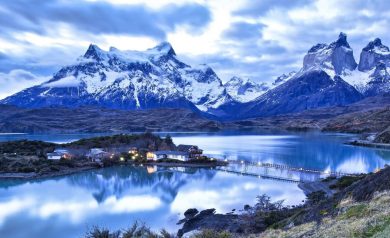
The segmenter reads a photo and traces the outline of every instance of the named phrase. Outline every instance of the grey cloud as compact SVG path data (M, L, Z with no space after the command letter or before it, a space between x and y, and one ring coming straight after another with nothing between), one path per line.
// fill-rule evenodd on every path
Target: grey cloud
M223 36L230 39L237 40L260 39L261 37L261 31L264 26L265 25L254 23L241 22L237 22L232 24L230 28L223 33Z
M49 79L47 77L36 75L28 71L20 69L16 69L6 73L1 73L0 71L0 99L2 99L12 94L31 86L39 84Z
M180 25L187 25L194 28L201 28L207 24L211 19L209 10L205 7L197 4L176 5L172 4L156 10L148 8L142 5L113 5L105 2L67 1L54 0L50 1L38 0L34 1L28 0L15 0L11 1L1 0L1 5L5 10L0 17L0 21L1 25L13 30L43 32L48 22L60 23L67 23L79 30L97 34L124 34L140 36L148 36L157 39L164 39L166 34L166 29L171 30Z
M243 8L236 11L235 12L236 15L241 15L254 17L258 17L262 15L270 10L277 8L289 9L290 8L296 7L303 6L312 2L311 0L276 0L278 1L272 0L248 0L246 6Z

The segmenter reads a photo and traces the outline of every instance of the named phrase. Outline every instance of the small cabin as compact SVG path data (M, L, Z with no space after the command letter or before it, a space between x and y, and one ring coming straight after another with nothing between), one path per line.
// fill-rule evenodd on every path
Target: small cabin
M48 160L60 160L61 158L61 154L57 153L58 152L54 152L52 153L47 153L46 155Z
M136 147L131 147L128 152L130 154L137 154L138 152L138 148Z
M195 159L203 155L203 150L199 149L199 147L195 145L182 145L182 144L178 146L178 150L184 152L188 153L188 157L191 159Z
M59 153L61 156L61 158L66 159L70 159L74 156L73 155L69 150L65 149L58 149L54 150L54 153Z
M189 157L188 158L188 153L180 151L157 151L153 152L148 152L147 155L147 159L150 160L155 160L168 159L172 159L184 161L187 161Z
M57 149L53 151L55 152L49 153L47 153L47 159L52 160L69 159L71 159L73 157L72 153L71 153L66 149Z
M101 148L92 148L87 155L87 157L91 159L93 161L98 161L98 162L102 160L103 159L108 158L112 155L111 154L105 151Z

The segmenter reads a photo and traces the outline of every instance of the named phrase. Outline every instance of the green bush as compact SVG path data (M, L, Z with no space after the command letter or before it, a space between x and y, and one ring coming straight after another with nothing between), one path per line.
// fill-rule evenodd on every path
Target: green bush
M345 218L359 217L363 217L367 215L368 211L368 206L364 204L358 204L360 205L356 205L349 208L348 209L342 217Z
M130 228L122 230L114 231L110 231L109 229L96 226L86 233L85 238L171 238L175 237L165 230L161 230L160 234L157 233L153 231L147 226L144 223L140 224L136 221ZM223 238L225 237L220 237Z
M390 217L389 217L384 220L379 222L374 225L371 226L361 234L357 234L357 236L361 235L361 237L377 237L378 234L383 235L378 237L389 237L387 233L388 232L384 232L385 230L388 231L390 226ZM382 234L385 233L387 234Z
M55 171L60 171L60 169L58 167L52 166L51 165L50 170Z
M102 228L95 226L92 230L88 231L86 235L85 234L85 238L119 238L120 236L120 232L118 231L111 233L108 229L104 228Z
M224 231L217 231L209 229L204 229L206 230L203 230L198 233L197 233L190 237L193 238L230 238L232 237L231 233Z
M75 161L70 159L60 159L59 164L65 166L69 167L70 168L74 168L75 166Z
M30 167L21 167L23 168L19 168L18 171L19 172L24 173L28 173L35 172L35 169Z
M307 199L309 203L313 204L317 204L326 199L326 193L323 191L315 191L317 192L313 192L307 195Z
M336 183L330 186L328 186L332 189L343 189L351 185L355 182L365 177L367 175L361 175L357 176L344 176L339 179Z

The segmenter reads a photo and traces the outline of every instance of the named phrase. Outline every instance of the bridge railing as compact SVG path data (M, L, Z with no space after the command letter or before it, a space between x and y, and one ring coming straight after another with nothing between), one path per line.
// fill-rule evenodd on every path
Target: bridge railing
M223 161L230 163L228 164L233 164L245 166L253 166L258 167L273 168L287 170L300 172L311 173L319 174L329 176L334 176L338 177L345 176L355 176L358 174L339 172L341 171L326 171L315 169L306 168L300 167L295 167L286 165L271 163L255 162L251 161L237 160L230 160L224 159L226 160L220 160Z

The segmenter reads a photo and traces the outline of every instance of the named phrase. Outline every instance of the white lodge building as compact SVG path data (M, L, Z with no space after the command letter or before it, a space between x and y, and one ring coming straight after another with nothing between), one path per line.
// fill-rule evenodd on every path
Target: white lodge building
M170 159L173 159L182 161L186 161L190 158L189 157L188 153L180 151L156 151L154 152L148 152L147 155L147 159L150 160Z

